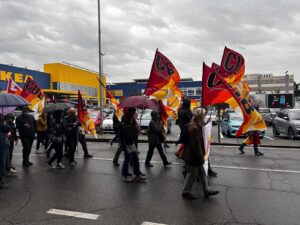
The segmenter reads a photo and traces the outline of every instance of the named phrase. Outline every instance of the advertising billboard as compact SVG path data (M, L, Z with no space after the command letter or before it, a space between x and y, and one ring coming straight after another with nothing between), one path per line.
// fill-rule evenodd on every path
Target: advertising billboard
M268 94L267 97L268 108L293 108L294 106L294 95L292 94Z
M50 89L50 75L47 73L31 70L25 68L21 68L8 65L0 64L0 89L4 91L7 89L8 81L9 81L11 77L22 89L28 77L30 77L37 82L39 86L43 89Z

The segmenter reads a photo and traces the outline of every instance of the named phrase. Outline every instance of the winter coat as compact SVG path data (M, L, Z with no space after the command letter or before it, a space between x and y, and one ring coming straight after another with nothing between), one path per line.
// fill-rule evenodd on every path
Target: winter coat
M164 129L161 122L159 121L151 120L149 124L148 135L148 140L149 144L155 145L159 145L160 144L164 141L163 138L163 129Z
M179 110L178 115L178 121L180 129L183 129L185 125L189 123L191 120L193 116L193 114L190 109L191 108L183 108Z
M47 131L48 127L47 124L47 120L46 116L40 116L38 120L37 121L37 130L38 132L42 132Z
M183 158L186 163L187 164L196 167L201 167L204 163L204 155L205 151L202 126L201 128L198 124L190 123L188 127L188 140L185 144L185 149L183 154Z
M8 131L9 133L10 131L10 130L8 126L3 123L4 122L1 118L0 123L0 150L7 148L9 146L9 142L7 138Z
M35 118L31 115L29 114L26 116L25 117L22 113L21 115L17 117L16 122L16 127L19 131L19 134L21 138L25 138L27 137L32 138L35 136L36 126L36 122ZM23 125L27 123L28 123L30 127L28 128Z
M137 143L138 139L139 130L138 129L136 122L126 123L125 122L121 122L120 128L120 132L121 144L126 145L131 145Z

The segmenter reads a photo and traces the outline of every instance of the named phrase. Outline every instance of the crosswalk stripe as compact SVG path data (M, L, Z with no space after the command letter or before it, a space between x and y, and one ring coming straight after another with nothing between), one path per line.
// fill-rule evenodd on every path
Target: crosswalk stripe
M58 209L51 209L46 212L49 214L50 214L66 216L80 218L93 220L97 220L100 216L101 215L85 213L73 211L62 210Z
M166 225L168 224L154 223L145 221L140 225Z

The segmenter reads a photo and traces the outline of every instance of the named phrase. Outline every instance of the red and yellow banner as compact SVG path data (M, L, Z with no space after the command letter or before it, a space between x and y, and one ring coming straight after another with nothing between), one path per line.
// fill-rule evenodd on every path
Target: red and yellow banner
M29 108L32 110L37 113L41 113L44 107L45 101L45 95L42 90L37 83L32 78L28 77L20 95L20 96L24 98L30 103Z
M256 130L266 130L267 128L265 123L260 114L256 111L248 100L250 88L244 80L244 73L245 69L244 58L238 53L230 49L225 47L221 65L213 64L211 68L204 64L203 63L202 94L202 106L205 106L222 103L227 103L238 113L243 115L244 120L239 130L237 131L236 136L239 136L248 132Z
M164 98L168 95L170 88L171 90L175 87L176 87L180 80L180 76L176 69L169 59L161 53L160 53L157 48L155 55L150 74L149 80L146 87L144 94L147 96L153 95L156 92L160 90L163 93L158 93L156 97L156 98L160 99Z
M22 91L22 87L21 89L12 79L11 77L8 83L7 89L7 93L18 95L20 95Z
M90 132L93 136L97 138L97 135L94 122L90 117L88 112L85 106L85 104L82 98L82 96L79 90L78 91L78 118L81 123L83 127L86 132Z

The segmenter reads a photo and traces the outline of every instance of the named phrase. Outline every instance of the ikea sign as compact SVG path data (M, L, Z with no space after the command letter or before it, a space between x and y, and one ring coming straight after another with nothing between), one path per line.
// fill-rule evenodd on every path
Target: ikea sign
M38 71L31 70L23 68L16 67L8 65L0 64L0 86L1 90L5 90L7 89L8 81L9 81L11 77L19 86L23 88L24 84L26 81L28 77L29 77L36 81L41 88L44 89L50 89L50 74Z

